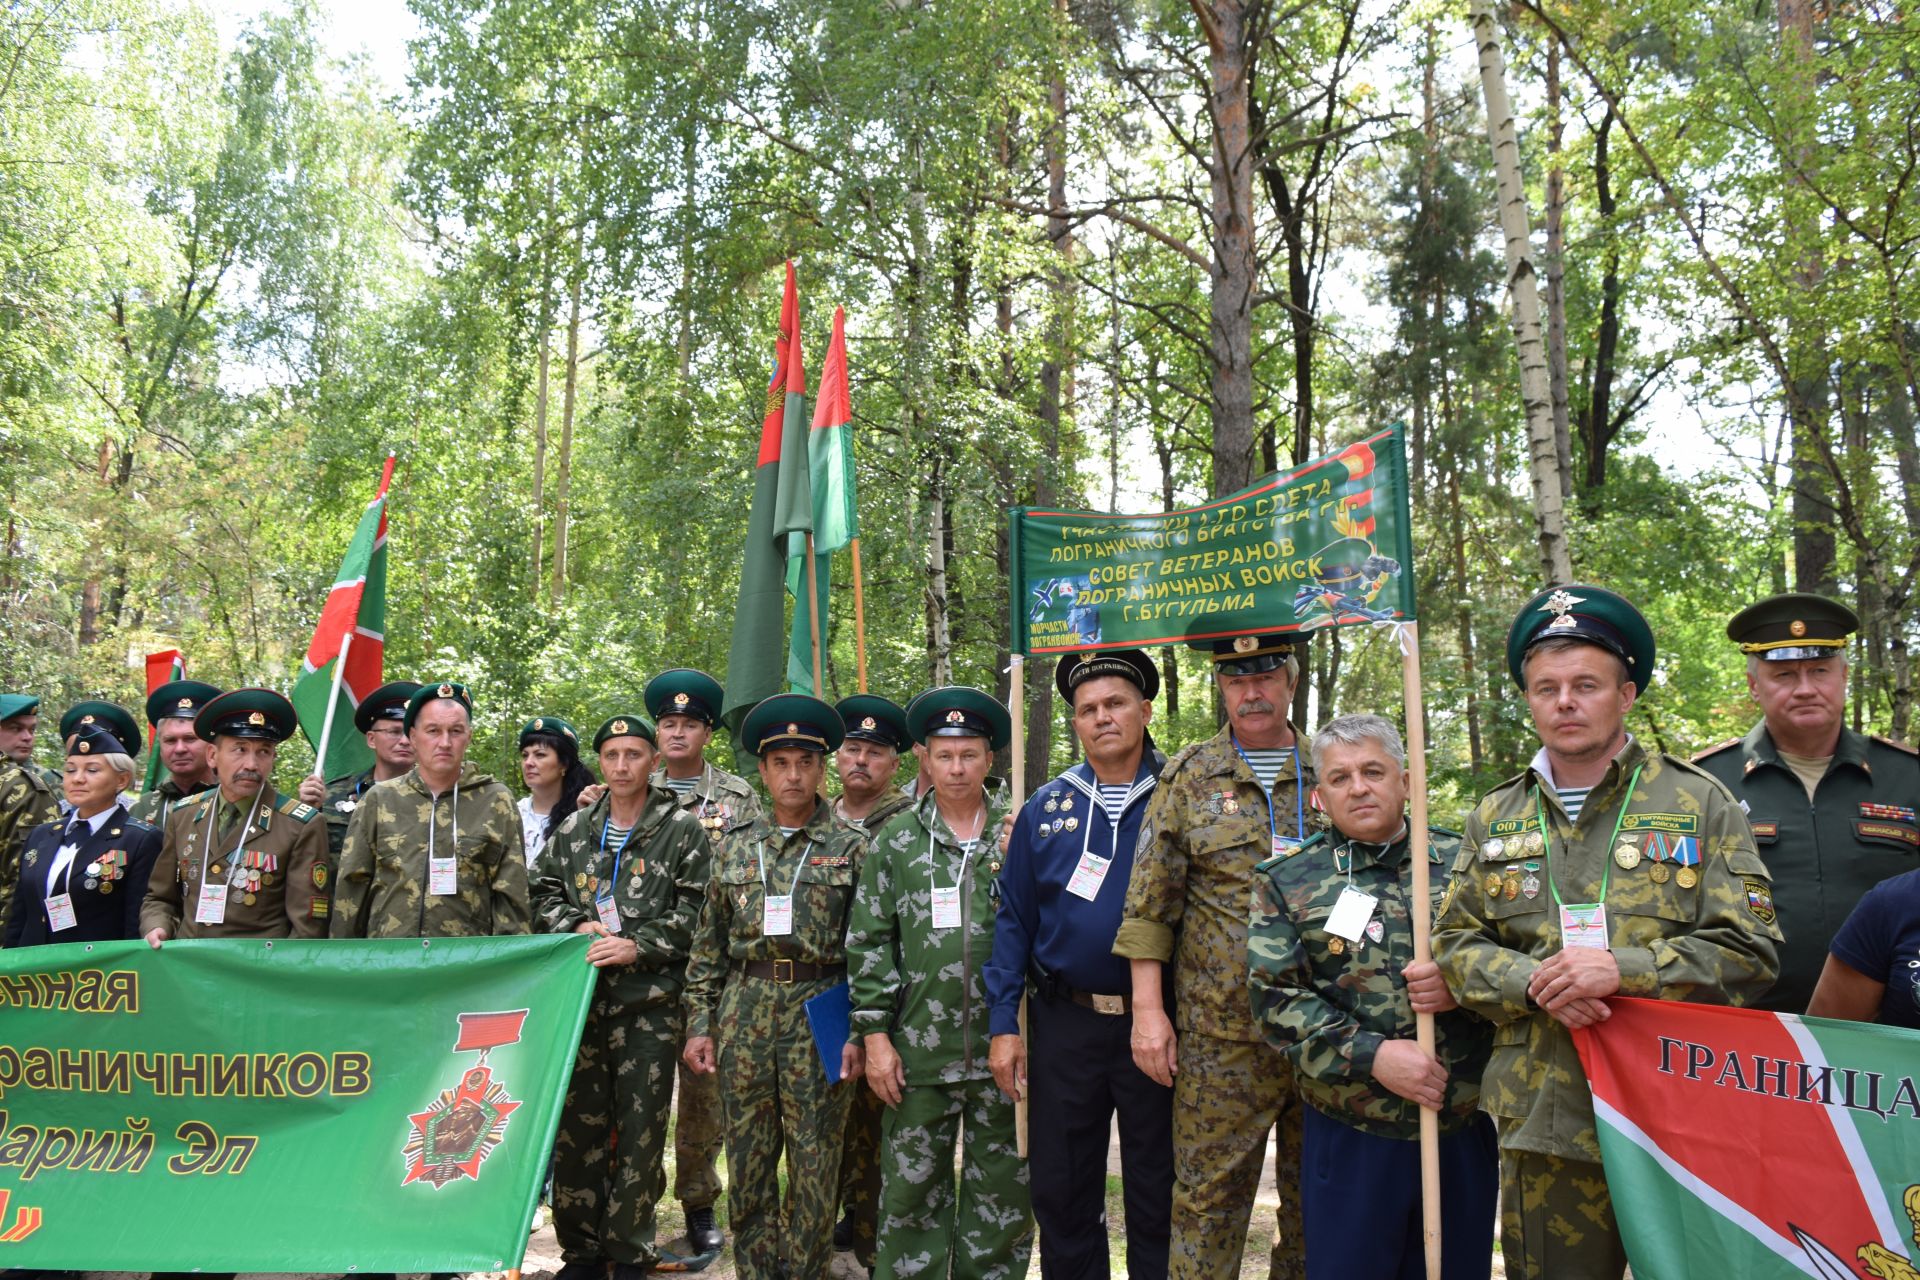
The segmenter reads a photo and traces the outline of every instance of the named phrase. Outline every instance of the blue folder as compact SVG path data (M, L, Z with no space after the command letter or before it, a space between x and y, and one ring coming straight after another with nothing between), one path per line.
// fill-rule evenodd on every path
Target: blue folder
M844 981L805 1002L805 1011L826 1076L830 1083L838 1084L841 1079L842 1051L849 1038L851 1005L849 985Z

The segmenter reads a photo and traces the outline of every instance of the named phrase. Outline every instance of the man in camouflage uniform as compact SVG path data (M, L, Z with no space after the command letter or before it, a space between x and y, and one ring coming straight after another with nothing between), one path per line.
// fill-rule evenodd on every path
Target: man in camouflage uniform
M376 785L354 811L340 857L331 936L339 938L503 936L530 932L528 883L518 809L508 787L465 762L471 738L471 699L465 687L452 681L424 684L408 702L404 726L414 748L417 765L400 778Z
M1267 1043L1254 1019L1245 983L1249 908L1257 862L1303 843L1318 816L1305 802L1313 784L1312 759L1285 716L1300 672L1294 636L1232 634L1240 619L1208 615L1195 624L1195 634L1228 637L1190 642L1210 654L1230 722L1221 732L1176 754L1168 763L1146 814L1113 951L1131 960L1134 1060L1148 1075L1174 1089L1174 1189L1169 1275L1177 1280L1224 1280L1238 1276L1269 1131L1277 1131L1275 1166L1280 1203L1268 1274L1289 1280L1304 1276L1299 1190L1301 1115L1290 1059ZM1162 989L1162 969L1172 963L1172 1023Z
M201 710L222 692L217 688L200 681L176 680L161 685L148 696L145 708L148 721L154 728L155 748L168 774L152 788L142 792L129 809L132 817L163 831L173 810L187 798L212 790L216 786L210 744L200 738L194 724Z
M1490 1273L1498 1171L1497 1141L1492 1124L1478 1109L1479 1080L1491 1048L1492 1027L1456 1005L1432 961L1414 961L1413 912L1429 913L1445 887L1445 866L1458 850L1458 835L1428 831L1429 898L1414 899L1404 748L1392 724L1375 715L1349 715L1328 722L1312 739L1318 791L1333 823L1291 853L1258 864L1249 947L1252 1010L1267 1038L1293 1061L1304 1102L1302 1200L1308 1275L1315 1280L1359 1276L1421 1280L1425 1277L1419 1109L1438 1111L1444 1280L1485 1280ZM1415 1037L1417 1013L1435 1014L1436 1055L1423 1050Z
M552 1201L554 1227L566 1262L555 1280L603 1280L606 1261L613 1261L613 1280L638 1280L656 1261L655 1208L664 1189L663 1155L674 1072L682 1041L681 997L688 955L711 869L709 841L668 790L650 782L655 757L654 728L644 716L632 713L610 717L593 738L607 789L591 806L567 816L536 862L531 893L536 926L541 932L590 934L595 938L585 958L600 970L555 1141Z
M859 834L836 822L820 793L826 752L841 745L842 725L832 706L809 696L783 693L756 705L742 723L742 738L757 757L774 812L727 831L721 841L688 968L686 1062L694 1072L721 1081L725 1110L735 1268L743 1280L825 1277L830 1267L841 1148L832 1139L846 1128L846 1109L862 1069L862 1054L851 1041L823 1047L839 1063L840 1079L829 1084L805 1005L845 981L847 924L865 845ZM784 1147L787 1172L784 1220L778 1165Z
M221 784L175 805L165 827L163 852L151 875L139 922L140 932L156 950L168 939L325 937L329 925L330 893L324 829L317 811L295 797L280 795L270 781L278 745L298 729L292 703L275 691L254 688L231 691L207 701L193 723L196 733L211 745Z
M990 1066L990 1014L983 974L993 942L1000 856L996 833L1011 796L984 786L992 755L1011 735L1007 709L980 691L950 686L923 693L907 708L908 727L927 748L934 789L879 830L863 866L849 939L853 1031L866 1047L869 1085L889 1107L883 1119L881 1218L874 1280L949 1276L956 1280L1006 1280L1027 1275L1033 1233L1027 1168L1017 1153L1013 1102L998 1090ZM964 1123L962 1170L955 1196L954 1153Z
M879 695L861 694L842 699L836 706L847 733L834 759L842 790L834 805L834 818L866 837L878 831L892 816L911 805L913 799L893 782L902 754L911 744L902 707ZM880 1186L879 1141L883 1103L871 1089L859 1088L850 1104L841 1165L840 1188L841 1219L834 1231L835 1249L852 1252L858 1262L869 1271L874 1267Z
M37 720L38 697L8 693L0 695L0 920L7 919L19 873L21 851L32 828L56 818L60 810L54 791L31 763L32 746Z
M0 695L0 735L0 757L11 758L29 772L37 776L58 796L62 782L61 771L37 764L32 757L39 720L38 710L40 701L39 696L10 693ZM73 730L64 727L58 741L64 745Z
M1768 876L1737 803L1723 785L1684 760L1648 751L1624 731L1624 717L1654 670L1655 640L1640 613L1622 597L1593 586L1573 584L1537 594L1517 615L1508 635L1508 669L1526 698L1542 746L1528 770L1487 794L1469 817L1434 934L1434 953L1448 988L1463 1007L1495 1023L1494 1049L1482 1083L1482 1104L1500 1126L1503 1253L1511 1280L1619 1280L1627 1262L1601 1166L1590 1091L1569 1030L1606 1019L1610 995L1746 1004L1763 994L1776 977L1778 933Z
M403 776L415 763L414 751L404 728L407 703L420 686L408 680L384 684L363 699L355 710L354 723L375 757L370 768L324 782L315 774L301 780L299 791L302 800L321 810L326 822L330 859L337 864L352 815L373 785Z

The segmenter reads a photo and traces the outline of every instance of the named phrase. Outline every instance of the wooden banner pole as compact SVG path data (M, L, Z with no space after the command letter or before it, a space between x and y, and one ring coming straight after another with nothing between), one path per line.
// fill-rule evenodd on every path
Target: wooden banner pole
M807 602L811 637L813 696L822 699L826 697L822 677L821 641L819 597L813 535L810 530L806 537Z
M850 542L852 558L853 590L856 637L857 691L863 694L868 693L868 675L864 620L864 607L861 545L859 537L853 537Z
M1017 815L1025 801L1025 654L1015 653L1011 655L1009 694L1009 705L1012 727L1010 774L1012 798L1011 811ZM1015 1106L1017 1153L1021 1159L1027 1159L1029 1144L1028 1105L1026 1084L1021 1080ZM1024 1051L1028 1045L1028 1001L1023 992L1018 1011L1019 1033ZM989 837L998 840L999 833L995 832Z
M1424 733L1424 711L1417 623L1408 622L1398 629L1403 639L1403 671L1410 795L1411 916L1414 930L1414 955L1417 962L1431 961L1431 885L1429 861L1427 775ZM1423 1107L1419 1109L1424 1243L1427 1280L1441 1280L1441 1203L1438 1114ZM1435 1017L1428 1012L1416 1015L1417 1042L1426 1053L1436 1053Z

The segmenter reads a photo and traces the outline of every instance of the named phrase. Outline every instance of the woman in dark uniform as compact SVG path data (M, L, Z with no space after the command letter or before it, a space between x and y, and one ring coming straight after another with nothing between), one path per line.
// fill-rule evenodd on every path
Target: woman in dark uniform
M132 715L112 704L93 704L68 740L62 790L72 812L32 830L23 849L19 881L5 929L4 944L8 948L56 943L137 939L139 912L151 870L162 849L160 830L132 819L119 797L134 781L134 762L126 744L140 741Z

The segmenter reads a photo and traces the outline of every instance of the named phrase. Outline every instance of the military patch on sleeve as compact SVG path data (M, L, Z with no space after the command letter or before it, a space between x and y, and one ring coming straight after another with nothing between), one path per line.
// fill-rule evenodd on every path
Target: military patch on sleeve
M310 903L310 919L318 920L330 918L330 898L323 896L315 896Z
M1628 813L1623 818L1620 825L1621 833L1641 831L1656 831L1683 834L1699 834L1700 817L1694 814L1654 813Z
M317 863L312 867L311 874L312 885L315 890L324 890L327 886L329 875L328 868L323 864Z
M1495 821L1488 824L1488 835L1494 837L1511 835L1524 831L1528 825L1530 819L1522 817L1514 819Z
M1766 881L1752 877L1743 877L1748 908L1753 915L1763 923L1771 925L1774 921L1776 914L1769 886Z
M1439 904L1435 912L1435 921L1447 913L1451 906L1457 893L1458 887L1461 881L1459 876L1453 876L1448 882Z

